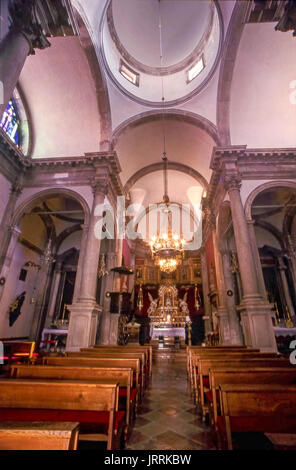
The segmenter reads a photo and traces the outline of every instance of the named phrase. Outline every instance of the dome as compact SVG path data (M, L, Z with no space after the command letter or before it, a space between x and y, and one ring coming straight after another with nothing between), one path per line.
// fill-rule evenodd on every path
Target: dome
M101 54L105 68L110 77L119 89L130 97L141 103L158 106L162 103L163 91L166 105L172 105L188 99L193 95L201 91L211 77L218 62L223 34L218 7L214 1L184 0L125 0L123 9L121 0L111 0L106 9L101 28Z

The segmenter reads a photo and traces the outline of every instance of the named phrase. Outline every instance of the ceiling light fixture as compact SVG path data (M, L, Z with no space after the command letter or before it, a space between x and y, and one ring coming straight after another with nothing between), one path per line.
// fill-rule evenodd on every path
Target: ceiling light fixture
M163 144L163 151L162 155L163 167L163 177L164 189L163 202L164 206L163 211L168 214L168 233L163 233L157 237L153 236L149 243L153 260L159 267L161 271L168 273L173 273L183 260L184 254L184 247L185 241L177 234L172 234L172 220L169 205L170 201L168 193L168 160L166 150L165 114L164 78L162 75L162 122ZM160 53L160 65L163 66L162 26L160 0L158 0L159 4L159 25Z

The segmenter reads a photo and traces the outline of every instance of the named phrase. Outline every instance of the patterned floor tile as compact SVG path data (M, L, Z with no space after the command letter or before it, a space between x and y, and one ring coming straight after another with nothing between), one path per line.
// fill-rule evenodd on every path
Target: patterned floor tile
M199 410L194 406L188 385L186 370L186 361L185 357L180 361L170 360L169 351L162 361L159 357L153 366L153 376L148 389L146 392L139 410L136 421L126 448L132 450L198 450L213 449L214 447L210 432L210 428L206 424L202 423Z

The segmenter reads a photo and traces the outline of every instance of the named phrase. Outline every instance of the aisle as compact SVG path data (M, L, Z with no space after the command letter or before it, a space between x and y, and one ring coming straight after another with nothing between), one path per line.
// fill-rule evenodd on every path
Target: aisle
M203 424L197 414L190 395L186 373L186 360L184 352L165 352L155 351L154 356L152 383L144 398L142 406L139 411L133 430L126 449L139 450L198 450L213 449L209 426Z

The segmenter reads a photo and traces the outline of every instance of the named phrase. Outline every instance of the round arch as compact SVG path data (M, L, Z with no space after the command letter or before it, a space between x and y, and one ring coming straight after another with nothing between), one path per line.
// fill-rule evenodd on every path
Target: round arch
M253 190L249 195L245 203L245 214L246 218L248 221L252 220L252 216L251 212L253 203L255 199L259 194L265 190L272 188L283 187L294 189L296 192L296 183L292 182L293 181L281 180L275 180L262 184Z
M98 110L100 118L100 151L109 150L112 134L112 127L111 110L107 85L105 77L101 70L97 57L94 45L95 41L92 40L90 31L91 31L86 15L80 5L75 5L76 16L80 32L79 40L88 62L94 83L96 91Z
M218 84L217 105L217 124L218 132L222 142L222 145L231 145L230 122L230 107L231 93L230 93L236 58L239 46L240 40L242 36L245 24L244 21L248 6L247 2L236 2L233 11L225 40L221 61L219 80Z
M133 128L145 123L157 120L162 116L165 115L166 119L175 120L186 123L193 124L208 134L213 140L217 146L220 146L221 144L217 128L211 121L200 115L189 111L174 109L166 110L152 110L135 115L123 122L113 131L112 138L112 149L114 149L119 138L122 134Z
M84 198L78 193L70 189L64 188L52 188L37 192L26 199L16 208L14 215L11 222L11 226L18 226L24 214L24 211L35 206L37 202L54 196L67 196L77 201L82 207L84 214L84 224L89 225L90 214L90 210L88 204Z
M208 183L206 180L199 172L188 166L178 162L168 161L168 170L172 170L187 174L187 175L192 177L194 179L203 187L204 191L207 191L208 187ZM163 170L163 162L151 164L141 169L132 175L126 183L124 187L125 194L128 194L131 188L135 185L138 180L151 173Z

